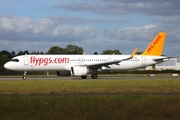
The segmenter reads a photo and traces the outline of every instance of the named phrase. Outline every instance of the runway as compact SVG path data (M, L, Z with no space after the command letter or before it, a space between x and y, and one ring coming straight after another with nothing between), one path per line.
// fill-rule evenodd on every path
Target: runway
M139 75L134 74L134 75L132 74L130 75L98 75L98 78L96 79L92 79L89 74L87 78L88 79L81 79L81 77L67 76L51 76L33 75L27 76L27 79L25 80L146 80L157 79L161 79L165 80L172 79L170 80L177 79L175 80L179 79L180 81L180 76L173 76L170 74L156 75L150 76L139 74L141 75L137 74ZM21 76L0 76L0 81L3 80L23 80Z

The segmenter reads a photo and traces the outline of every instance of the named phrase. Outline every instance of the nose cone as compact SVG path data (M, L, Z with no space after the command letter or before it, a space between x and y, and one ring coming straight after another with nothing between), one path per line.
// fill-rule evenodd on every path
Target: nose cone
M7 70L11 70L12 66L11 68L12 65L8 62L4 64L4 68L9 69Z

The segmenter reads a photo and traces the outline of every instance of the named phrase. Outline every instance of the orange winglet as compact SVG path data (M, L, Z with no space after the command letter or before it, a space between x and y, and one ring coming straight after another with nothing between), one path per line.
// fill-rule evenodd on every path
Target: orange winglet
M133 58L138 50L138 48L136 48L131 55L130 58Z

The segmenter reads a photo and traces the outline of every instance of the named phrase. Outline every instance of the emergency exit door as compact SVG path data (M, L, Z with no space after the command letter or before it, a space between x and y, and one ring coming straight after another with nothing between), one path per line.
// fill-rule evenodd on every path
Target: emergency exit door
M142 65L146 65L146 57L142 56Z
M24 65L27 65L25 66L29 65L29 61L28 56L24 56Z

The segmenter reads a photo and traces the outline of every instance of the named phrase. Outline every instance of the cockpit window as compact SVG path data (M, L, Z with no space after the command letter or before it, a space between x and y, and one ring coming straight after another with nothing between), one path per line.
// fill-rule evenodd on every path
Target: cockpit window
M12 59L11 61L15 62L19 62L19 60L17 59Z

